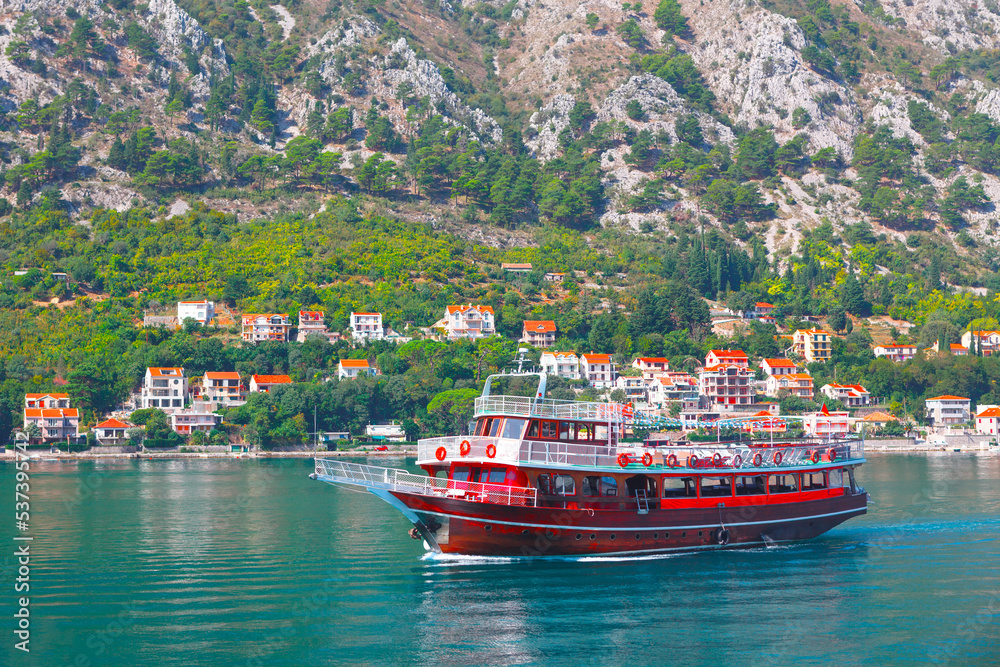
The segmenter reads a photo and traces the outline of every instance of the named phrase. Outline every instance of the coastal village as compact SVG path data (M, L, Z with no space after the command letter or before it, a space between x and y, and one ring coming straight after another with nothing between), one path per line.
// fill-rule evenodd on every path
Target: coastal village
M587 390L680 432L721 433L724 423L746 433L796 435L842 438L851 435L918 438L943 446L948 435L987 436L993 446L1000 431L1000 405L974 404L968 397L944 395L927 398L920 425L907 422L861 384L826 383L817 388L806 365L829 361L835 334L820 328L799 329L776 336L784 356L754 360L740 349L711 349L703 360L688 359L684 370L673 368L666 357L640 356L620 360L611 355L560 349L559 331L554 320L524 320L519 345L537 359L536 369L567 381L577 393ZM14 431L15 440L34 446L67 447L140 448L145 439L144 425L151 411L164 414L169 429L187 443L208 444L210 435L221 434L227 410L246 404L252 394L274 392L294 383L290 374L245 374L219 369L194 376L182 367L147 367L142 383L121 408L92 423L84 423L69 394L56 391L25 394L22 427ZM379 312L351 312L348 331L329 331L322 311L299 311L295 320L287 313L249 313L239 316L241 344L305 342L311 337L350 344L353 349L364 350L377 340L402 345L418 337L444 342L498 338L492 306L469 304L448 306L434 325L401 334L385 324ZM872 354L900 365L920 355L990 356L1000 351L1000 331L968 331L946 350L900 343L872 345ZM336 450L337 444L357 437L371 444L408 440L402 425L394 423L368 425L364 433L312 431L309 445ZM213 327L216 317L216 304L206 300L177 302L175 318L152 318L146 325L177 328L188 326ZM369 358L342 358L334 375L317 379L326 382L381 375L379 367ZM757 302L752 309L721 320L775 324L773 304ZM818 410L802 412L791 419L781 413L780 402L791 396L823 406ZM231 452L245 452L253 449L235 433L222 438ZM632 435L648 437L650 429L633 429ZM560 281L563 274L546 274L546 280ZM517 271L520 265L504 265Z

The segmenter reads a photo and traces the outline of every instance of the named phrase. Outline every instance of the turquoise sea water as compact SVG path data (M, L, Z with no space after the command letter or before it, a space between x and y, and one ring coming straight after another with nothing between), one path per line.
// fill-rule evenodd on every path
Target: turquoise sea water
M14 472L12 464L0 464L0 521L3 626L0 665L186 665L495 664L573 665L1000 664L1000 456L951 455L878 456L864 466L859 479L875 500L870 512L811 542L773 548L633 559L519 560L426 557L401 516L371 495L342 490L308 479L311 460L234 460L31 462L31 654L14 651ZM376 465L404 465L403 461L371 461Z

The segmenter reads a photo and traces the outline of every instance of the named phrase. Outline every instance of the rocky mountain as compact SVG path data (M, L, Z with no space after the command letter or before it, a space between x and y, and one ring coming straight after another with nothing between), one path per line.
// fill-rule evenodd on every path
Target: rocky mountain
M790 262L809 231L828 224L837 232L862 222L890 241L949 249L955 284L978 285L996 268L994 202L1000 198L1000 58L995 53L1000 7L990 0L663 0L658 4L555 0L464 2L400 0L290 0L270 6L258 0L111 0L1 0L0 5L0 153L7 212L36 203L55 187L73 218L86 220L96 208L167 207L180 198L249 219L289 210L315 211L328 193L354 195L405 218L436 221L454 232L498 243L524 243L514 230L548 223L583 230L611 227L670 238L686 225L711 228L740 247L760 240L780 266Z

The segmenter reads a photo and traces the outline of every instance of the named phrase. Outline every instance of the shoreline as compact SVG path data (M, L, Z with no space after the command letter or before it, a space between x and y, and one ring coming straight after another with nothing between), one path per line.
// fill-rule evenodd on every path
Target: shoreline
M147 451L131 453L111 452L106 453L89 451L78 453L61 452L57 454L34 450L29 453L30 461L123 460L136 459L147 460L200 459L271 459L361 457L387 458L414 457L418 454L415 448L386 451L348 450L322 451L309 450L303 451L255 452L151 452ZM865 457L898 454L971 454L1000 455L1000 448L996 447L981 448L977 447L954 448L937 446L931 448L923 447L885 447L866 449ZM16 455L14 450L5 450L0 456L0 462L15 460Z

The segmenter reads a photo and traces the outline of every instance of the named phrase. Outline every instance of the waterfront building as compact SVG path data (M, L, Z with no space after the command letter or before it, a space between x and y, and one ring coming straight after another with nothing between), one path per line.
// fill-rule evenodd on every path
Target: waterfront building
M171 414L171 428L180 435L187 436L199 431L208 433L214 429L224 421L221 416L195 404L193 407Z
M33 441L46 443L68 441L75 441L79 439L79 413L77 409L67 407L63 408L24 408L23 423L26 428L30 423L38 427L39 434L38 438L32 438Z
M978 433L989 435L1000 435L1000 408L993 406L980 406L981 410L976 416L976 429Z
M970 408L971 402L969 398L951 395L939 396L925 400L925 416L929 423L933 427L963 424L970 420Z
M721 363L705 367L699 374L699 392L716 406L729 405L750 405L756 402L756 393L754 371L747 366L734 364Z
M225 408L241 405L245 403L245 393L242 386L241 375L237 372L217 372L211 371L204 374L202 384L202 400L209 402L214 402Z
M25 408L70 408L70 399L69 394L52 392L53 393L29 393L25 395Z
M183 409L188 393L188 380L182 367L149 367L146 372L140 398L140 409L156 408L168 413Z
M745 352L738 350L710 350L706 357L705 363L705 367L712 367L724 364L734 366L745 368L749 368L749 359Z
M100 445L113 446L125 444L128 440L127 435L127 430L134 427L130 424L114 418L110 418L94 426L93 430L97 440Z

